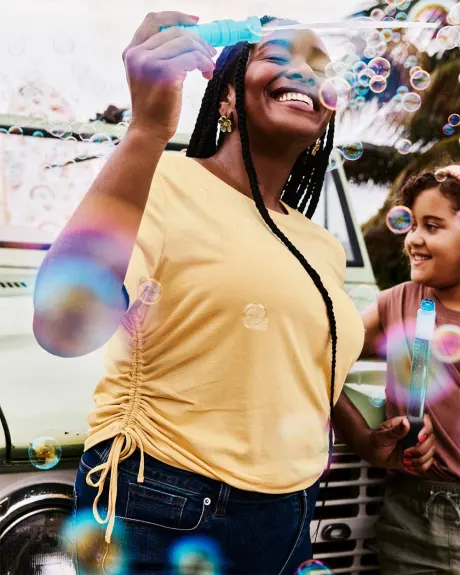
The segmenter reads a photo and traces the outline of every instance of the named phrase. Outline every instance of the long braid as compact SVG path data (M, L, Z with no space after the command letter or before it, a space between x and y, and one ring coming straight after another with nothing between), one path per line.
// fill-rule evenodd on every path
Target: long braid
M244 82L246 69L251 47L248 43L240 43L232 47L225 48L218 59L213 79L209 82L187 152L187 157L206 158L212 156L223 143L225 137L222 132L216 144L217 121L219 117L219 103L225 85L233 80L236 91L236 107L243 157L254 201L264 221L275 236L286 245L289 250L298 260L312 279L324 300L330 327L332 350L329 407L330 414L329 437L329 448L327 469L330 468L333 444L333 429L332 424L334 408L335 380L338 338L333 303L317 272L283 233L277 227L271 218L261 195L256 172L250 152L250 145L246 119ZM302 213L311 220L317 207L333 145L334 133L334 118L332 118L326 133L322 135L318 153L314 157L312 153L313 146L302 153L298 158L284 186L281 197L286 204ZM263 17L260 22L265 25L277 18Z

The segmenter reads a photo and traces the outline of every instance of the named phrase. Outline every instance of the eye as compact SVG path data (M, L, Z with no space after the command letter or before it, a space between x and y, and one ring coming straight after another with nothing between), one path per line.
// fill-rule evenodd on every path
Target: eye
M434 225L430 224L427 224L426 227L430 232L435 231L435 230L439 228L438 227Z
M289 63L289 59L279 56L270 56L266 58L266 59L282 65L285 65Z

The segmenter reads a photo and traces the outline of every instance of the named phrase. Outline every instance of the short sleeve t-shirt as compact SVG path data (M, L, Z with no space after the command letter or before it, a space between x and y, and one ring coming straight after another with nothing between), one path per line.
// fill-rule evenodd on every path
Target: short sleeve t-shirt
M89 417L89 433L85 450L106 439L120 437L164 463L216 479L241 489L269 493L285 493L307 488L319 478L327 462L331 357L331 343L329 323L323 298L302 265L266 226L253 200L231 188L190 157L165 152L157 168L125 281L130 307L120 328L105 347L106 374L94 390L95 407ZM288 215L270 211L271 218L317 271L333 302L338 330L338 347L335 396L337 402L348 371L362 351L364 331L361 318L343 288L347 260L342 246L329 232L286 205ZM149 300L139 290L147 281L156 286L155 297Z
M387 391L386 414L388 418L406 414L410 384L412 354L417 314L422 298L432 298L436 303L436 326L449 325L460 326L460 312L446 308L434 294L431 288L412 282L406 282L379 294L378 306L380 321L385 335L387 362ZM430 371L425 412L431 416L437 443L437 451L432 465L425 475L429 479L440 481L460 481L460 362L455 363L443 361L449 357L447 352L441 348L441 354L431 353Z

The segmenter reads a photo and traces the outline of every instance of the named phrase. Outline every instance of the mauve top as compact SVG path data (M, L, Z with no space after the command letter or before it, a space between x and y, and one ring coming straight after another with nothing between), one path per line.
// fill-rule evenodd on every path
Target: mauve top
M460 311L455 311L444 306L429 287L411 282L407 282L379 293L378 307L381 326L385 336L382 345L387 354L387 391L386 414L388 418L406 414L411 368L411 362L417 312L422 298L432 298L436 305L436 327L446 324L460 326ZM433 464L426 473L426 479L438 481L460 481L460 363L458 356L456 363L441 361L437 358L448 355L444 347L439 348L436 336L434 345L441 353L432 353L425 411L431 416L435 433L437 449Z

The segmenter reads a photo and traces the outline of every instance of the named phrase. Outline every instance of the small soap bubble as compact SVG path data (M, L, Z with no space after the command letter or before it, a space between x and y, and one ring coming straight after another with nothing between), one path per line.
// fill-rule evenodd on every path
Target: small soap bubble
M171 556L172 575L220 575L222 567L222 558L220 550L216 542L205 536L194 536L192 537L182 538L172 547Z
M444 363L455 363L460 362L460 326L456 325L442 325L436 329L433 338L433 351L438 360Z
M380 408L383 407L386 401L385 390L381 391L383 392L377 391L373 391L369 397L369 401L372 406L376 408Z
M460 25L460 2L458 3L452 7L448 15L448 20L449 24L454 25Z
M254 330L263 331L267 330L269 326L269 322L266 311L263 305L254 303L247 305L244 310L243 315L242 321L244 326L249 329Z
M375 71L369 68L366 68L366 69L359 73L358 76L358 83L363 86L365 87L369 87L372 77L376 76L376 75Z
M397 14L395 16L395 20L398 21L407 21L408 19L408 15L404 12L397 12Z
M406 86L399 86L397 89L397 94L401 95L403 96L409 92L409 88Z
M439 47L443 50L449 50L453 49L457 47L460 41L460 27L456 26L448 26L441 28L438 32L437 36L437 40Z
M387 81L385 77L381 76L375 76L371 78L370 82L369 87L371 91L378 94L382 93L386 90L387 86Z
M362 108L365 104L366 101L364 97L362 96L358 96L355 98L356 104L358 109Z
M66 139L72 135L72 127L70 123L63 121L58 122L51 122L46 130L55 137L62 139Z
M362 284L351 289L348 294L358 311L361 313L366 310L372 305L376 303L378 299L378 289L374 286Z
M397 142L395 147L400 154L405 155L409 153L412 146L412 142L408 139L402 139Z
M160 283L152 278L141 283L138 290L138 297L141 302L146 305L152 305L158 302L161 298L163 294L163 289Z
M371 12L369 16L375 20L382 21L385 16L385 14L383 10L379 8L374 8Z
M392 110L396 112L400 112L402 109L402 102L403 96L400 94L396 94L390 101L389 103Z
M351 87L355 87L357 84L358 80L357 75L350 71L349 71L344 75L344 79L349 83Z
M62 454L62 449L58 441L52 437L48 436L41 436L34 440L29 444L28 453L30 461L36 468L43 470L48 470L54 468L60 461Z
M369 87L363 86L359 84L356 84L353 89L356 96L361 97L363 97L368 94L370 90Z
M345 143L342 147L341 152L343 156L346 160L355 161L361 158L363 154L363 144L358 141L354 142L349 142Z
M441 169L437 169L434 174L436 179L439 183L442 183L446 181L448 177L448 172L442 168Z
M397 9L404 11L405 11L409 8L411 4L411 0L395 0L394 5Z
M407 112L415 112L420 108L421 104L421 99L420 95L414 92L409 92L403 97L402 106Z
M367 65L363 62L360 60L353 65L352 69L353 73L357 75L367 68Z
M387 226L393 233L398 234L405 234L411 229L413 220L411 211L408 207L404 206L394 206L388 213L386 218L386 222Z
M388 3L390 4L386 7L384 11L386 16L394 16L396 12L396 7L392 4Z
M449 124L445 124L443 127L443 133L448 136L450 136L454 134L454 130L455 131L453 126Z
M308 560L301 564L296 570L295 575L333 575L332 571L328 568L325 564L318 560Z
M424 70L417 70L411 75L410 82L412 87L417 90L421 91L427 89L429 86L431 81L431 77L429 73Z
M456 126L460 125L460 115L456 113L452 114L451 114L448 119L448 123L452 126L456 127Z
M337 77L333 78L327 78L321 85L319 91L319 97L322 104L327 108L331 110L343 110L347 108L351 95L352 89L349 83L344 78Z
M337 162L335 157L331 155L329 158L329 161L327 170L330 171L331 171L337 168Z
M20 127L16 126L12 126L8 129L8 133L11 134L19 135L23 135L23 129Z
M96 133L96 128L93 123L85 123L80 126L79 131L79 136L82 141L89 141Z
M377 76L382 76L387 79L391 72L391 65L389 61L385 58L381 57L376 57L369 62L368 68L374 71Z
M32 135L34 137L41 138L39 137L44 137L44 133L42 131L38 130L36 131L34 131Z
M104 564L104 572L113 575L125 575L127 566L123 545L127 537L124 525L119 520L115 521L110 544L106 545L105 538L106 526L99 524L94 518L92 509L78 510L74 523L71 517L64 525L63 534L66 550L72 557L77 549L79 570L85 575L97 575L101 573L101 565Z

